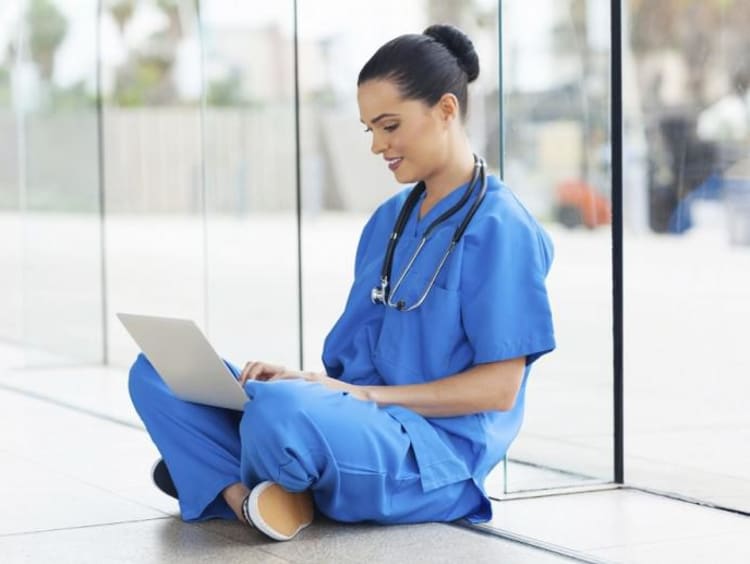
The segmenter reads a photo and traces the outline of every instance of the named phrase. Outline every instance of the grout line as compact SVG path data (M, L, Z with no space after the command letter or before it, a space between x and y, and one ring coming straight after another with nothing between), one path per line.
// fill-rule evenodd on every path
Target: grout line
M125 524L142 523L154 521L158 521L168 519L175 519L171 516L166 516L143 519L139 519L101 523L68 527L35 530L12 533L0 533L0 539L12 537L33 535L37 534L86 529L115 526Z
M662 497L680 502L687 503L707 508L735 514L744 517L750 517L750 511L733 508L675 493L668 492L651 488L643 487L632 485L622 485L623 489L641 492L647 494Z
M476 525L458 522L450 525L457 527L468 529L477 533L503 539L549 553L555 554L578 562L583 562L589 564L611 564L612 561L602 559L595 556L550 543L545 542L535 538L495 528L485 525Z

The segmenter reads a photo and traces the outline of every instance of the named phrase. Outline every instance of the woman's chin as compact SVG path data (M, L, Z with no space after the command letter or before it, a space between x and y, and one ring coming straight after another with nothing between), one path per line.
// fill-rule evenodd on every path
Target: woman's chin
M402 170L400 166L397 170L393 171L394 176L397 182L401 184L409 184L414 183L418 181L414 176L407 171Z

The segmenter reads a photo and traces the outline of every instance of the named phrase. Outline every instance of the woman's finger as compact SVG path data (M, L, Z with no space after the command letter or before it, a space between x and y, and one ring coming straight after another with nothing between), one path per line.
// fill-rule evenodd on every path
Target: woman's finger
M255 380L262 379L261 376L265 369L265 364L261 362L257 361L251 361L246 364L246 368L243 372L243 378L242 383L251 380Z
M249 371L253 363L252 361L247 361L249 362L246 362L242 370L238 379L240 383L240 384L244 384L247 380Z
M260 362L252 363L248 371L247 380L259 380L261 376L265 370L264 364Z

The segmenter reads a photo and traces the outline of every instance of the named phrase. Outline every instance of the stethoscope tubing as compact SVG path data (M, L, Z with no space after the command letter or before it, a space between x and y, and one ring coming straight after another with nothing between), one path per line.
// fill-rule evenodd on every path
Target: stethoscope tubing
M475 156L475 170L468 189L457 203L433 221L425 231L418 245L407 264L399 276L392 290L388 290L394 252L399 239L403 232L408 219L425 189L424 183L420 182L410 193L399 214L388 242L381 273L380 288L374 287L371 293L372 303L382 303L403 312L411 311L421 306L426 299L445 263L468 226L485 197L487 189L486 171L484 162ZM461 209L475 190L478 179L480 183L480 192L464 218L455 231L449 245L444 253L425 290L417 301L413 305L406 307L405 302L400 300L394 303L392 297L396 294L433 231L442 223Z

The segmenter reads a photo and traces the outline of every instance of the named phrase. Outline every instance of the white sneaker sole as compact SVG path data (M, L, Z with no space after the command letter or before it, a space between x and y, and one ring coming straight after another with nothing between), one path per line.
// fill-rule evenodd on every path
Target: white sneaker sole
M298 533L312 523L314 514L313 502L309 492L294 493L288 492L275 482L265 481L254 487L245 502L246 506L245 514L251 522L250 524L274 540L283 541L292 539Z

